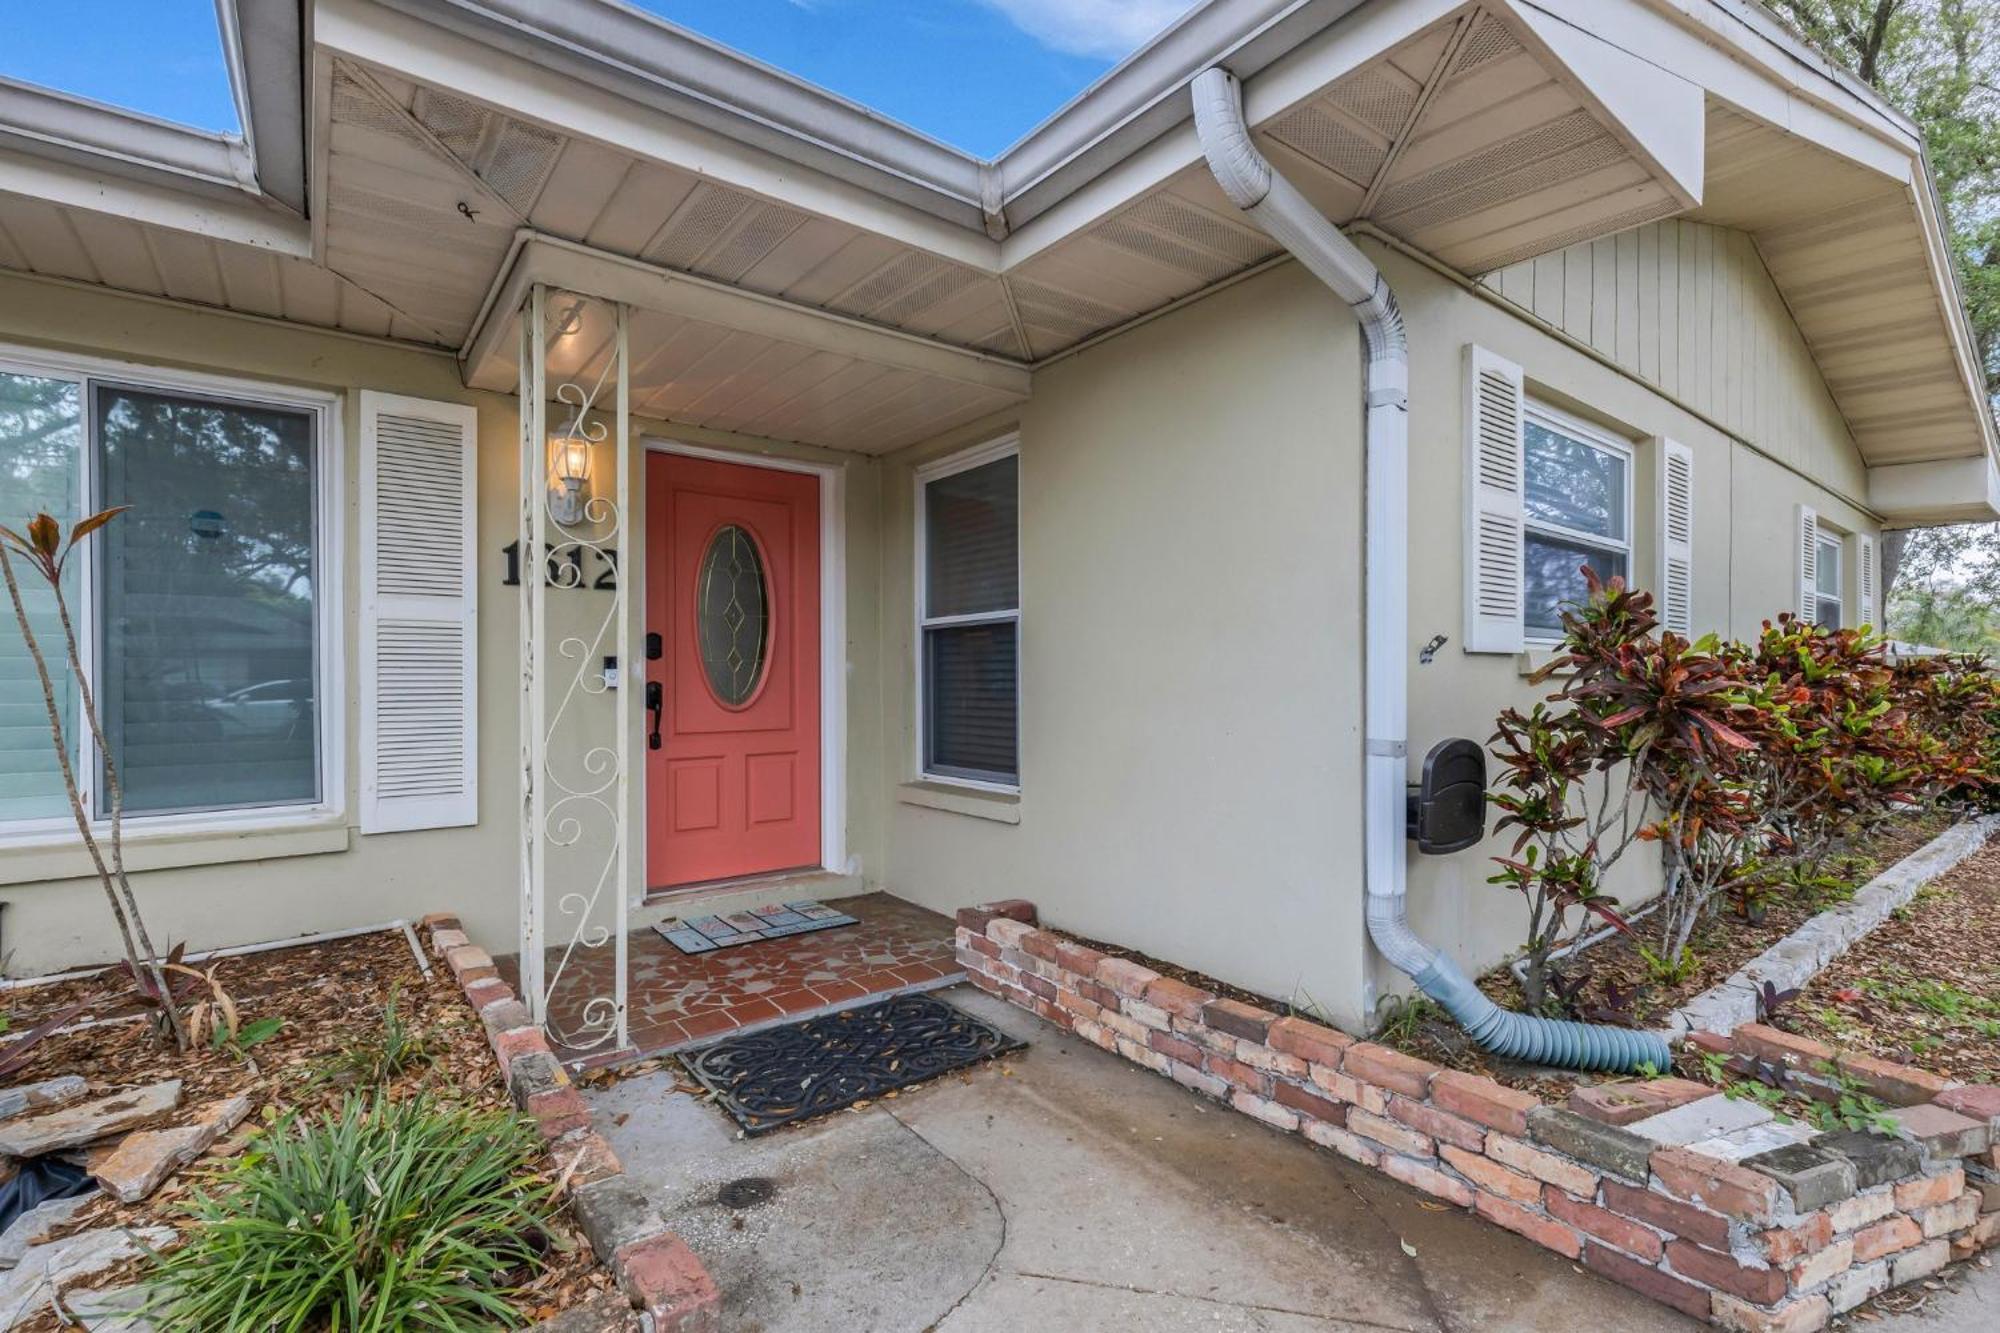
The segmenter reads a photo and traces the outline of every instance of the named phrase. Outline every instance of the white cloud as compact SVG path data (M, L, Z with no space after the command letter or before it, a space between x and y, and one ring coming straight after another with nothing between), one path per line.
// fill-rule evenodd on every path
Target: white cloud
M1067 54L1120 59L1137 49L1191 6L1191 0L981 0L1006 15L1018 28L1048 47Z

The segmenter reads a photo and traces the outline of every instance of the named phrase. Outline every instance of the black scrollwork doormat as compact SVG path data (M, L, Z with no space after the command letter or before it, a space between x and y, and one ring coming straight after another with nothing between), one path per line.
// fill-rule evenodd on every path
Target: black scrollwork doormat
M860 1101L1025 1047L986 1022L926 994L912 994L730 1039L681 1056L690 1070L749 1135L758 1135L786 1125L846 1108Z

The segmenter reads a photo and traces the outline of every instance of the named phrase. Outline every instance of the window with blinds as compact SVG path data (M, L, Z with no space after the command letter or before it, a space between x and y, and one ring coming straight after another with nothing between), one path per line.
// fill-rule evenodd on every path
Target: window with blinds
M919 473L918 500L921 770L926 777L1010 787L1018 786L1019 620L1018 454L1010 441L932 466Z
M326 798L321 679L323 613L318 560L322 405L275 394L272 401L131 382L80 362L75 370L0 370L0 521L18 529L37 510L71 522L87 511L128 508L87 542L67 569L69 600L128 815L148 816L311 805ZM0 632L0 826L60 821L68 812L40 687L9 605ZM53 597L23 577L25 609L52 672L66 743L95 815L109 811L106 764L80 714L78 683L68 677Z

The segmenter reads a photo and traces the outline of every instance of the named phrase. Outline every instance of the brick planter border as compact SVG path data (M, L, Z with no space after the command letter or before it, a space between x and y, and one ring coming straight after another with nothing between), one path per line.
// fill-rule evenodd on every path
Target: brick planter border
M958 912L957 952L973 984L1093 1043L1281 1131L1289 1132L1528 1238L1598 1274L1695 1317L1747 1333L1807 1333L1884 1290L1923 1278L2000 1240L2000 1087L1954 1087L1921 1070L1844 1055L1751 1024L1731 1040L1703 1034L1701 1045L1783 1063L1809 1092L1822 1056L1899 1108L1899 1138L1837 1134L1732 1160L1688 1147L1666 1146L1616 1123L1695 1101L1720 1102L1711 1089L1683 1082L1595 1085L1561 1108L1483 1077L1451 1070L1312 1022L1229 1000L1038 928L1033 904L1012 899Z
M626 1300L598 1300L535 1326L542 1333L713 1333L720 1328L720 1294L700 1260L667 1226L636 1184L627 1179L613 1147L592 1128L589 1110L541 1030L497 971L489 954L470 943L455 915L426 916L420 924L432 952L442 958L481 1021L513 1101L535 1121L560 1174L572 1212L599 1262L611 1270Z
M1919 890L1980 850L2000 825L2000 815L1990 815L1957 824L1878 874L1845 903L1817 914L1723 981L1682 1004L1668 1015L1663 1032L1676 1042L1692 1031L1727 1033L1758 1018L1757 997L1765 981L1781 990L1798 988L1882 924L1897 909L1911 901Z

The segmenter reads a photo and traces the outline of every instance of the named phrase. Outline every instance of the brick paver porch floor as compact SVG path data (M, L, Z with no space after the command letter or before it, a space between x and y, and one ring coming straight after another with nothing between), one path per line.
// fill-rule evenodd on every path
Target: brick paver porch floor
M835 899L829 904L858 919L857 925L731 947L702 955L686 956L648 927L628 935L630 1035L638 1056L668 1053L752 1027L774 1025L818 1011L866 1002L869 998L946 985L964 979L954 955L954 923L947 917L883 893ZM579 951L563 979L554 1004L555 1029L574 1024L587 997L610 994L611 951ZM496 960L511 985L519 972L515 956ZM548 966L552 971L560 954L552 950Z

